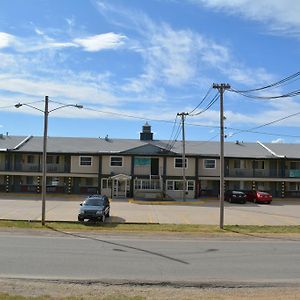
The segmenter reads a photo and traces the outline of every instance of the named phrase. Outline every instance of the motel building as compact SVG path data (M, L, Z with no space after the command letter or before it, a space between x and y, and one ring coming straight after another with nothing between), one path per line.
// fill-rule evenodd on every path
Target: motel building
M194 199L210 196L217 196L219 192L219 178L220 174L219 165L220 146L218 142L186 141L185 146L185 163L182 158L182 142L176 141L171 147L169 141L157 140L153 137L150 124L146 123L142 128L139 138L135 139L95 138L57 137L47 137L47 193L74 194L88 194L101 193L113 198L160 199L178 199L183 197L183 167L185 167L186 189L186 199ZM225 189L251 190L256 189L271 193L275 197L300 197L300 144L246 143L237 141L235 142L226 142L224 147L225 159ZM41 193L43 137L27 136L14 136L0 134L0 191L7 193Z

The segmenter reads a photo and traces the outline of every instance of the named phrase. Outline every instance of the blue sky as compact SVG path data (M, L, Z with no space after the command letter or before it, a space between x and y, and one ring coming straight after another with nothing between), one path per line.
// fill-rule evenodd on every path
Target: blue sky
M235 90L245 90L268 85L300 70L300 2L296 0L149 0L145 1L137 0L0 0L0 132L15 135L43 135L43 113L24 106L18 109L13 106L17 103L31 103L42 111L45 94L50 97L50 109L54 109L61 104L82 104L85 109L65 108L59 109L49 114L49 136L74 136L91 137L138 138L142 126L148 119L157 140L174 138L180 123L173 124L178 112L190 112L199 104L213 83L229 83ZM227 140L300 143L300 114L250 132L240 131L254 128L300 111L299 96L272 100L247 98L226 90L224 97L225 124ZM186 138L190 140L219 140L219 101L199 115L186 117ZM269 96L280 95L299 88L299 81L295 80L290 84L263 91L258 95ZM207 98L194 113L204 110L217 91L213 89Z

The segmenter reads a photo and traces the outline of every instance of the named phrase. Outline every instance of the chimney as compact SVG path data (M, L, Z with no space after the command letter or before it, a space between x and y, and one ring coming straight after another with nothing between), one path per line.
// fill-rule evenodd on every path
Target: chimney
M140 134L140 140L143 141L152 141L153 139L153 133L151 131L151 126L146 122L143 127L142 130L142 132Z

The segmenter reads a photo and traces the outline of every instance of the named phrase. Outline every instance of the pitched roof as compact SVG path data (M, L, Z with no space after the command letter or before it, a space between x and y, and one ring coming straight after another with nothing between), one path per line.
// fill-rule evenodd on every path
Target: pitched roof
M168 141L159 140L147 141L143 141L136 139L87 138L77 137L48 137L47 142L47 153L94 154L106 153L111 154L125 154L150 155L153 148L153 155L161 153L162 154L177 155L181 155L182 151L182 142L178 141L174 144L170 151L162 151L168 148ZM224 153L225 157L251 158L276 158L276 155L284 156L291 159L300 159L300 144L281 144L263 143L267 147L263 147L259 143L225 142L224 149ZM0 135L0 151L31 152L36 152L41 153L43 148L43 137L10 136ZM186 155L195 155L211 157L218 157L220 152L220 146L219 142L191 141L186 141Z

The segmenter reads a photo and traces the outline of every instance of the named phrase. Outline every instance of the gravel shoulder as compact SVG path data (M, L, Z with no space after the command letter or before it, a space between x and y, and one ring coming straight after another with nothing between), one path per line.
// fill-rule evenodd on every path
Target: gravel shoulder
M123 299L120 297L125 296L140 299L159 299L164 300L171 299L175 300L184 299L189 299L193 300L200 299L222 299L226 300L233 299L242 299L246 300L255 299L262 299L267 300L276 299L300 299L300 287L291 286L271 287L249 287L245 288L241 287L212 287L208 288L194 287L177 286L141 285L121 283L77 282L64 282L58 281L6 279L0 279L0 289L1 293L6 293L10 295L21 295L25 297L34 297L43 296L50 297L54 299L63 299L67 297L78 299Z

